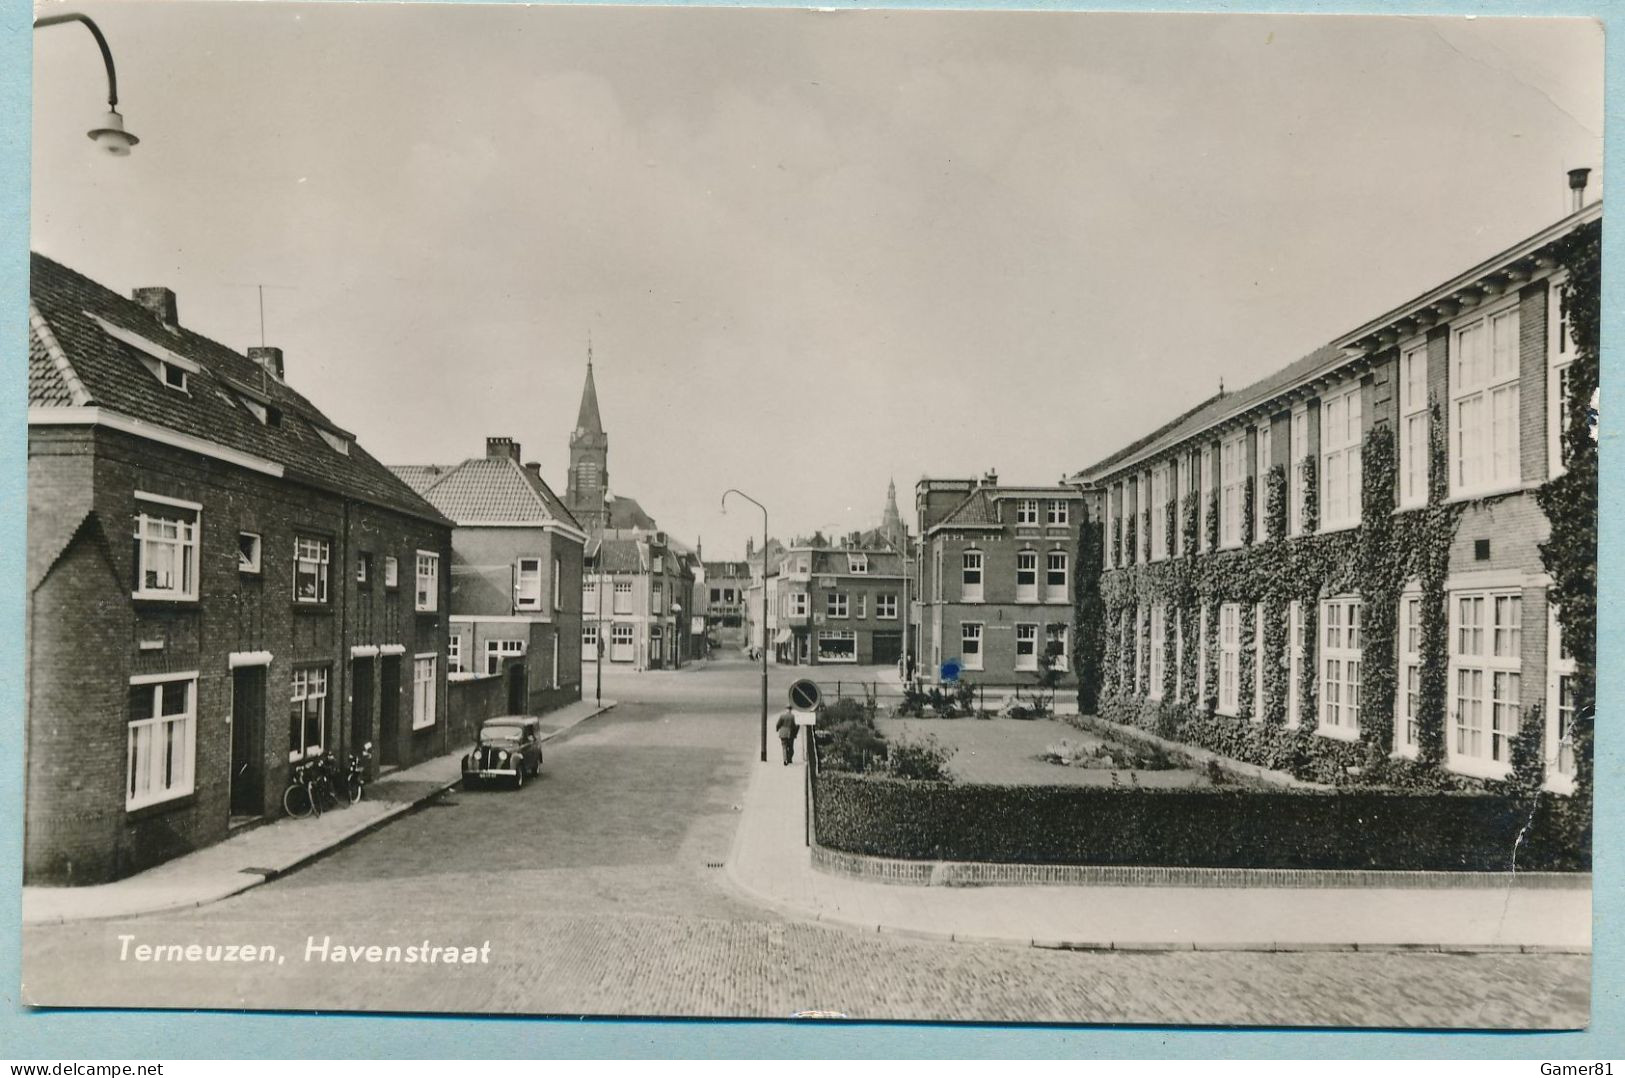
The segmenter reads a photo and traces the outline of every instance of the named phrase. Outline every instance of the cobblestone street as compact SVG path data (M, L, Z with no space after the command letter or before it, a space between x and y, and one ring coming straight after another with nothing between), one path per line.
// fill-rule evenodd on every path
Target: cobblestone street
M27 927L24 942L24 1000L35 1004L427 1012L783 1017L804 1009L833 1010L855 1018L1116 1023L1446 1027L1576 1027L1587 1020L1589 959L1584 955L1269 953L1076 953L912 939L784 920L732 891L720 867L729 853L742 791L757 756L757 674L738 660L641 675L611 673L616 708L549 744L542 780L520 790L457 791L281 880L198 910L113 921ZM340 945L492 946L486 965L356 965L305 961L308 938ZM139 944L270 944L281 960L270 964L142 963L119 954ZM775 673L772 700L780 700L788 673Z

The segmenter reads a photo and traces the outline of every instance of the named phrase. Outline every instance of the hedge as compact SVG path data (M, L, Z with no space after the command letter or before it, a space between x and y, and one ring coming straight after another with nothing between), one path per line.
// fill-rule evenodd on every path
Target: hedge
M969 785L907 781L871 776L824 774L817 779L815 805L818 842L832 850L900 859L1018 863L1178 867L1475 871L1589 871L1590 840L1576 846L1573 815L1584 808L1550 795L1528 797L1474 792L1349 788L1333 791Z

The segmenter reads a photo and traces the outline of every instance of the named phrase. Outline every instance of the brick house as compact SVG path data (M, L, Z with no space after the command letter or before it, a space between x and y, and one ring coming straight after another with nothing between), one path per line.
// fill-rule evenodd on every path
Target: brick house
M1073 683L1070 660L1073 613L1073 562L1078 546L1079 508L1087 496L1075 486L1001 486L994 472L978 480L921 479L915 491L920 556L917 561L915 623L920 673L934 678L948 659L960 662L961 680L980 685L1020 687L1035 684L1040 672L1040 655L1054 655L1063 685Z
M393 471L453 522L447 669L454 680L504 676L510 680L507 713L539 714L581 699L582 579L586 537L571 513L541 477L538 464L521 464L521 446L509 437L488 437L485 454L450 466L398 465Z
M180 326L173 292L139 288L129 300L41 255L32 259L29 353L25 877L29 883L87 884L118 878L224 838L236 824L278 813L290 763L323 753L345 753L371 740L379 767L407 766L449 750L443 717L450 524L287 382L280 349L258 347L244 356Z
M1395 779L1441 773L1467 784L1510 777L1514 739L1532 718L1540 724L1545 785L1562 793L1572 788L1572 661L1559 641L1538 546L1550 533L1533 491L1562 469L1559 433L1569 408L1566 372L1575 355L1565 323L1560 243L1579 229L1600 226L1601 205L1595 203L1362 325L1255 385L1215 397L1074 477L1103 493L1105 626L1101 713L1272 766L1291 766L1326 780L1371 773Z
M608 529L602 537L588 540L586 571L582 581L583 636L582 653L585 661L597 661L599 631L604 633L602 653L609 662L628 665L639 670L679 666L692 655L688 605L694 590L689 551L662 531Z
M896 665L902 653L906 587L903 555L891 551L793 546L787 551L776 576L770 578L770 594L777 607L774 655L779 663L795 665Z

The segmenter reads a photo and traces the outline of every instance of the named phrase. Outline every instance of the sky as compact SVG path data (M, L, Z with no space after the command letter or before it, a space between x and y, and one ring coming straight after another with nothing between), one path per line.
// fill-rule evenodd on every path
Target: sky
M79 26L36 32L31 246L115 289L173 287L182 323L241 350L263 342L284 348L289 380L386 463L449 463L482 453L486 435L512 435L562 494L590 334L614 494L636 498L667 530L713 558L740 557L761 515L721 492L737 487L767 505L775 537L875 526L891 479L907 521L917 479L998 473L1006 482L1049 483L1093 463L1218 390L1250 383L1564 215L1568 168L1602 166L1602 30L1589 19L782 10L181 2L75 3L102 25L117 61L122 114L141 143L127 159L97 156L83 134L104 108L100 56Z

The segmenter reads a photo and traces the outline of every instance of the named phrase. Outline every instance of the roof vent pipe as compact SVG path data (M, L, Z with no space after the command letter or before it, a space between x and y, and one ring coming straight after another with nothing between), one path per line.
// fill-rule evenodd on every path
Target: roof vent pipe
M1591 168L1576 168L1568 171L1569 188L1571 193L1571 201L1570 212L1577 212L1585 206L1585 193Z

